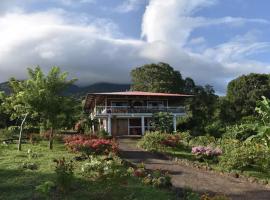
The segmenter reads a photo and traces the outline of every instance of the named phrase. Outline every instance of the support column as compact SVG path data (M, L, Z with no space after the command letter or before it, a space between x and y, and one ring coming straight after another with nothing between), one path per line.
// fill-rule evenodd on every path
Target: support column
M109 134L109 136L113 135L111 133L111 117L109 114L108 119L108 124L107 131Z
M173 126L174 132L178 131L176 129L176 115L173 115Z
M141 131L143 136L145 132L145 125L144 120L145 122L144 117L143 115L141 118Z

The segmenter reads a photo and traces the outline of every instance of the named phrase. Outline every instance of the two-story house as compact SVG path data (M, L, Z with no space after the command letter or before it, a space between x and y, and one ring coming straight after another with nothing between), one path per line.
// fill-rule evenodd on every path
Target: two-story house
M179 94L157 93L148 92L132 91L127 91L125 92L97 93L89 93L86 98L85 103L85 110L90 114L92 119L95 118L99 120L99 125L98 129L105 129L109 134L113 136L134 135L144 135L145 131L151 130L151 122L154 112L169 112L173 114L173 127L176 132L176 121L177 117L185 116L185 111L183 105L184 98L192 96L193 95Z

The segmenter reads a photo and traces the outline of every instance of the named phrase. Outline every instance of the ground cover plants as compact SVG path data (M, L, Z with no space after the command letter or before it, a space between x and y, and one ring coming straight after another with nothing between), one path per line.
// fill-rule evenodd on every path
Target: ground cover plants
M77 160L78 153L71 152L62 142L55 142L53 150L49 150L46 141L41 141L33 145L29 143L23 145L22 151L17 151L16 144L10 144L6 145L0 144L0 179L5 181L0 181L0 199L64 199L135 199L151 199L154 197L158 199L175 199L175 194L168 190L158 189L150 185L144 184L138 177L128 175L128 167L123 163L119 157L111 154L96 155L94 154L83 160ZM36 169L28 168L22 168L22 163L29 162L34 163L37 167Z

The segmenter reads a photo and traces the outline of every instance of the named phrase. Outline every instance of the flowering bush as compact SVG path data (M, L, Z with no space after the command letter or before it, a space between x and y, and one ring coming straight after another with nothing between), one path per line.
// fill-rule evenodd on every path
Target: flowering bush
M110 152L117 153L118 149L118 145L117 144L114 140L104 139L96 138L98 137L88 136L77 135L73 136L69 136L64 139L65 141L66 146L71 150L76 152L80 152L85 154L88 156L92 154L109 154Z
M215 158L221 155L222 154L222 150L219 148L215 148L215 149L211 147L199 146L197 146L192 148L192 153L199 157L200 158L204 159L205 158Z
M141 147L149 151L163 151L167 148L165 147L176 147L182 143L180 136L182 134L168 134L156 131L157 132L147 132L138 144Z
M172 135L166 134L166 135L165 139L160 143L164 145L164 146L175 147L180 144L180 136L178 135Z
M104 178L119 175L121 175L123 170L122 169L123 166L122 165L121 159L117 157L108 158L96 157L91 156L90 159L90 161L82 165L81 169L83 174L90 178L95 178L93 179L100 178Z

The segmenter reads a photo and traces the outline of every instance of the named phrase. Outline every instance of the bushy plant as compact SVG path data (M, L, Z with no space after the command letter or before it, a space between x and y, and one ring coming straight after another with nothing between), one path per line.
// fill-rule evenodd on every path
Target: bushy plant
M102 129L97 133L99 134L97 134L99 138L105 138L105 139L109 137L109 133L104 129Z
M165 112L158 112L153 115L153 121L152 125L154 128L154 130L159 131L165 133L172 133L173 131L173 115L171 113Z
M165 139L161 142L162 145L171 147L175 147L181 144L181 138L180 134L166 134L166 135Z
M255 124L238 124L234 125L228 126L226 128L226 132L224 133L223 138L232 139L236 139L242 141L244 141L251 136L257 134L257 125Z
M219 163L222 168L229 170L237 169L238 170L242 170L249 167L256 167L262 169L260 170L267 169L270 167L269 149L263 145L249 142L244 143L240 142L237 140L224 140L222 145L223 151L224 152L222 156L220 156L220 161Z
M66 145L69 149L73 151L82 153L88 156L92 154L108 154L112 152L116 154L118 150L118 146L115 140L103 139L98 138L91 136L75 135L77 136L73 136L65 137L64 140Z
M102 178L116 176L120 176L124 174L124 172L121 159L117 157L113 157L110 159L106 158L108 157L103 158L101 157L97 157L91 156L89 160L89 162L83 164L81 168L81 170L84 176L88 176L87 177L96 179L97 178Z
M64 157L61 159L56 159L52 160L56 163L55 171L56 173L56 185L59 191L62 192L66 193L69 190L74 179L74 172L73 174L74 169L73 162L71 161L67 162L65 158Z
M217 144L217 139L215 137L207 135L203 136L200 136L194 137L190 140L189 144L192 146L198 146L196 145L205 146L216 146Z
M225 132L225 128L223 124L219 121L215 121L211 123L210 123L207 125L206 125L204 129L205 129L205 133L216 138L220 138L224 133Z
M166 139L166 135L163 133L157 131L155 132L146 132L142 139L140 140L138 144L140 147L149 151L163 151L164 149L164 145L162 145L162 142Z

